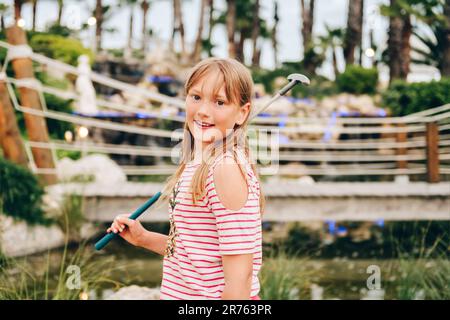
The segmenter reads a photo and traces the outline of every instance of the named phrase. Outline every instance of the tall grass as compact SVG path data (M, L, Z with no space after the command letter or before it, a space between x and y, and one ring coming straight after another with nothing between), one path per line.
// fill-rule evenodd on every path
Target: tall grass
M56 300L76 300L86 298L88 293L93 291L97 292L106 285L118 288L123 284L111 279L112 272L118 269L122 269L124 266L117 265L113 257L100 257L83 244L69 258L66 247L59 262L59 270L54 270L50 265L51 252L47 252L47 261L43 273L35 268L25 259L21 261L14 259L3 257L1 262L0 277L0 299L41 300L53 299ZM72 273L67 272L69 266L79 266L81 285L76 288L68 285Z
M73 253L69 253L69 242L74 233L78 233L80 226L83 221L82 212L82 199L75 196L68 196L61 211L60 226L65 230L65 242L64 247L57 270L51 267L51 251L47 251L47 259L45 269L43 273L29 263L26 258L21 261L0 255L0 299L36 299L40 300L55 299L69 300L86 299L89 292L97 292L106 285L113 285L117 289L123 284L113 280L111 276L114 271L125 269L125 264L117 264L114 257L105 257L94 252L91 246L87 246L87 241L83 241ZM79 276L80 281L73 285L74 277ZM69 266L75 266L76 270L68 269Z
M396 298L404 300L421 299L442 300L446 300L450 299L450 266L449 255L450 245L448 242L448 231L444 231L439 234L435 234L430 229L430 223L423 225L416 222L414 232L408 239L394 239L395 247L398 257L397 265L398 269L391 270L391 273L398 276L396 283ZM403 243L407 243L406 247Z
M261 287L261 298L265 300L288 300L309 299L309 293L312 281L316 273L313 269L309 269L305 266L309 258L300 258L295 255L288 254L284 250L280 250L276 254L274 250L269 253L263 264L260 275Z

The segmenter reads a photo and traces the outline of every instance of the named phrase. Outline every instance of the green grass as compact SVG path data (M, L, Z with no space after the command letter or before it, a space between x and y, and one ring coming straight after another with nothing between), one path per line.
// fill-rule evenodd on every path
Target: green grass
M87 242L83 241L73 253L68 248L71 233L78 232L84 219L82 215L82 198L77 196L68 196L65 201L59 223L65 232L65 245L59 261L53 261L52 252L48 250L46 265L43 270L28 262L26 258L19 260L0 256L0 299L41 300L53 299L58 300L76 300L86 298L90 291L97 292L106 285L118 288L124 284L112 278L112 273L118 270L124 271L125 264L118 264L113 256L103 256L93 251L92 245L86 246ZM56 271L51 265L59 266ZM75 265L76 270L71 268Z
M268 257L264 257L264 261L260 275L261 293L260 295L262 300L288 300L309 299L310 286L316 273L315 271L306 267L307 258L292 258L282 251L276 254L272 252Z
M396 282L396 295L397 299L406 300L419 299L442 300L450 300L450 262L448 257L450 249L448 241L448 231L438 235L431 235L430 224L423 226L418 226L415 233L409 237L408 242L413 245L411 251L411 247L402 245L403 240L395 239L396 249L399 257L397 270L391 270L391 274L399 276ZM430 236L435 236L433 241L430 246Z

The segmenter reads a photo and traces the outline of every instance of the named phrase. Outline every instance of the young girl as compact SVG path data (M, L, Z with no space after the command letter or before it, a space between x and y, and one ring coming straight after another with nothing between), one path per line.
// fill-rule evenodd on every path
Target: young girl
M133 245L143 247L164 256L161 290L161 299L259 299L260 284L257 276L262 264L262 246L261 215L264 205L264 198L261 193L256 168L250 161L249 149L246 137L247 125L252 105L253 82L250 73L241 63L231 59L210 58L198 63L191 72L185 85L186 103L186 119L182 144L180 165L173 176L169 178L161 199L169 200L170 231L169 236L145 230L138 221L128 219L128 215L119 215L107 231L116 233Z

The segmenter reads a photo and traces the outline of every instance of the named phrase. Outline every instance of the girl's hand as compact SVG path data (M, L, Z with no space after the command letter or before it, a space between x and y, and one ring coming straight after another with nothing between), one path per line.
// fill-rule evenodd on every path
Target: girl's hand
M141 241L145 231L145 229L139 221L135 220L129 219L130 214L123 214L116 217L111 225L107 230L108 233L112 232L117 233L124 239L132 245L139 246L140 242Z

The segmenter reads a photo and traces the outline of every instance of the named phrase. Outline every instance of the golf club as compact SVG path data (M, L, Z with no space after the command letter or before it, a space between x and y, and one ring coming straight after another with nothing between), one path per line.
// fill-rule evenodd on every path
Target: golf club
M274 102L279 98L284 95L293 88L297 84L309 85L310 81L307 77L301 74L295 73L296 74L291 74L286 78L291 81L277 92L265 105L258 109L252 112L249 117L249 121L253 120L257 115L265 110ZM135 220L151 206L158 200L161 195L161 192L157 192L156 194L147 201L134 212L130 215L129 219ZM106 246L110 241L118 235L118 233L110 232L103 236L95 245L95 250L100 250Z

